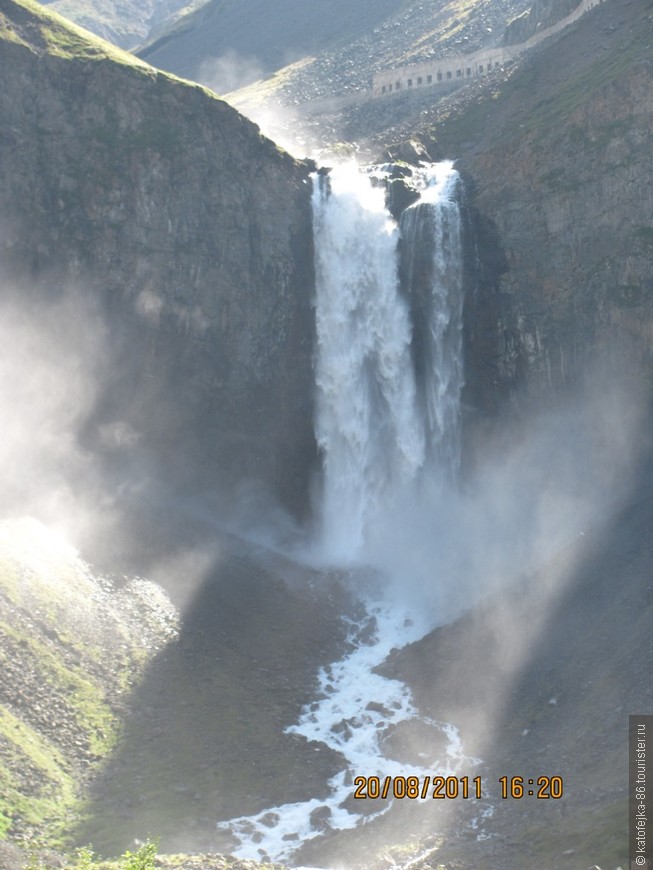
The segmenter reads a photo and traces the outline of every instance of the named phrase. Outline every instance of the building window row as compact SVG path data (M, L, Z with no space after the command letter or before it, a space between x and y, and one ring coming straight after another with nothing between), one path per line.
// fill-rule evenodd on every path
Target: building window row
M465 70L461 69L456 70L456 77L459 78L472 76L472 68L466 66ZM488 62L484 68L483 64L478 64L478 73L483 75L484 71L490 72L493 67L492 62ZM388 93L393 91L393 84L383 85L381 89L382 94ZM415 81L415 85L420 86L424 84L424 76L418 76ZM394 85L394 90L397 91L401 90L402 85L401 81L396 81ZM414 80L411 78L406 81L407 88L412 88L414 84ZM432 84L433 80L433 75L428 75L426 78L426 84ZM438 72L436 76L438 82L443 81L443 72ZM452 71L446 71L446 79L450 81L453 77ZM494 66L498 66L497 62Z

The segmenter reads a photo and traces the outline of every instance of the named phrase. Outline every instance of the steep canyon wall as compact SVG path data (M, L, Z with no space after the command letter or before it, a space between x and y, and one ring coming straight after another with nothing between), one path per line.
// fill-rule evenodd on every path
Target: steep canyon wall
M219 493L231 508L244 482L253 482L298 515L305 514L316 452L313 430L314 276L308 163L297 162L260 135L258 129L204 89L169 77L51 17L27 0L0 5L0 114L0 261L4 296L33 311L46 310L55 298L72 292L80 303L69 323L71 343L99 320L105 346L100 382L78 435L86 449L101 454L118 487L146 478L159 481L172 493ZM603 2L499 86L492 102L473 103L436 130L440 156L456 156L466 184L467 218L476 228L467 238L466 405L483 414L499 411L507 398L556 393L593 357L647 379L653 369L653 303L650 281L652 193L651 154L652 74L646 51L651 16L642 0L625 0L622 6Z
M653 69L646 53L652 25L650 11L640 2L627 0L620 8L605 3L545 52L539 53L512 78L496 88L493 105L472 105L438 131L440 146L463 154L458 164L466 179L477 237L470 256L477 259L476 291L468 297L467 323L468 399L485 410L497 409L507 397L551 395L572 382L589 366L650 383L653 372L653 297L651 275L653 208L653 175L650 158L653 109ZM601 43L601 56L593 57L597 38Z
M206 90L162 74L50 16L35 4L6 1L0 8L0 118L0 264L4 299L35 315L67 294L74 294L73 313L59 338L66 345L97 328L103 334L104 354L91 408L76 434L87 449L102 454L123 489L149 475L171 491L234 493L242 481L254 481L297 515L306 508L307 474L315 453L312 425L312 252L309 165L296 161L259 134L258 128Z

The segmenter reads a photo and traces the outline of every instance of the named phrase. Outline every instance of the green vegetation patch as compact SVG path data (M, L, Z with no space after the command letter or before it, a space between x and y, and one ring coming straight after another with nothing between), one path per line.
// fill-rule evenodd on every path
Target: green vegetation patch
M67 704L74 713L76 722L81 730L87 732L90 750L94 755L102 756L108 753L116 743L117 721L108 704L103 690L77 666L65 663L44 643L32 635L26 634L4 622L0 622L0 633L20 645L33 661L43 680L65 699ZM0 648L0 663L6 653Z
M17 31L13 23L4 13L0 12L0 39L6 41L22 45L29 46L29 44Z
M13 32L13 38L8 36L11 40L60 57L93 60L111 59L115 62L144 70L152 70L149 66L132 55L95 36L88 31L47 9L32 0L12 0L15 13L11 21L7 15L1 15L4 23L0 23L0 32L4 36Z
M76 802L76 797L73 779L65 770L65 761L59 750L46 740L27 724L5 709L0 708L0 793L2 797L0 808L0 838L5 838L17 820L22 825L41 827L46 821L53 831L59 828Z
M110 61L124 67L128 67L140 74L155 79L164 79L200 91L215 101L216 95L207 88L171 74L157 70L149 64L127 51L123 50L104 40L53 11L32 0L13 0L11 17L5 13L0 13L0 39L23 45L38 53L44 52L53 56L71 60L94 61Z
M158 841L153 841L149 839L135 851L126 850L118 860L106 861L98 859L91 846L77 849L74 855L67 860L65 870L154 870L159 866L172 867L172 864L157 858ZM37 852L33 850L29 862L23 870L49 870L49 866Z
M0 592L10 601L14 604L19 604L20 576L20 568L18 564L12 560L6 558L0 557Z

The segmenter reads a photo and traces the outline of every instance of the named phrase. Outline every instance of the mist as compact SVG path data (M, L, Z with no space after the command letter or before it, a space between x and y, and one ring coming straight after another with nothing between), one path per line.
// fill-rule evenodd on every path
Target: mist
M83 288L42 281L35 285L15 284L5 279L0 314L0 341L4 350L0 364L0 414L4 431L0 446L0 514L5 518L33 517L81 552L85 558L110 573L134 572L152 567L151 547L170 520L167 512L174 511L174 493L158 472L161 465L141 425L150 415L151 396L134 394L134 373L138 349L132 335L104 310L101 300ZM163 420L170 409L158 405L159 420Z
M455 486L435 474L380 506L364 545L364 557L388 575L392 594L411 602L417 611L428 611L433 625L450 621L482 599L531 574L562 551L582 552L584 534L618 511L631 492L644 447L645 392L635 384L624 389L623 382L598 379L573 389L563 400L551 401L549 409L538 407L506 419L477 450L472 470Z
M243 55L234 50L230 50L219 56L203 61L198 71L197 80L220 95L228 94L261 79L265 73L262 65L255 57Z
M380 750L368 754L366 764L421 775L426 754L442 770L471 772L491 750L507 702L531 653L553 618L577 566L586 558L589 537L628 501L645 447L647 391L624 373L587 364L588 375L544 404L523 402L489 427L470 432L459 478L451 479L425 452L419 476L386 489L370 509L355 557L346 559L324 547L322 493L317 486L314 521L303 528L281 508L272 494L254 480L243 480L227 500L218 490L177 493L156 476L157 463L140 431L129 388L123 390L114 357L122 339L83 291L68 290L35 298L7 286L0 317L0 335L5 351L0 367L1 412L5 425L0 464L4 485L1 505L3 517L32 516L84 552L120 552L136 518L136 532L162 521L161 538L180 525L184 531L154 550L147 563L147 577L167 590L182 614L194 614L207 589L220 589L234 557L247 559L248 571L269 571L296 586L336 573L369 613L350 640L371 666L360 672L355 684L377 691L371 672L394 648L417 643L432 630L472 615L474 630L492 638L498 670L463 716L450 697L444 697L435 718L418 713L401 682L387 687L389 701L380 717L394 704L396 723L372 719L366 695L342 696L350 706L338 713L339 694L316 728L305 711L303 726L282 722L309 741L318 739L343 753L329 718L372 720ZM273 854L295 861L294 847L276 844L285 832L294 833L294 818L323 866L330 849L306 820L325 800L317 797L286 812L285 805L276 808L284 824L267 830L267 812L222 822L224 831L266 830ZM477 648L440 667L439 680L465 681L478 666ZM135 308L143 320L158 322L160 307L141 294ZM390 812L377 823L405 835L406 819ZM339 671L325 671L320 686L333 685L333 672L351 687L346 657ZM343 804L352 789L343 772L332 801ZM521 590L526 583L535 602L525 622ZM353 814L339 812L345 831L361 823ZM437 818L440 833L461 822ZM401 755L392 749L395 732L401 734ZM375 630L381 635L377 650L369 641ZM242 855L252 854L246 832ZM365 767L362 753L355 757L357 769ZM423 811L411 823L417 831ZM448 755L435 752L442 743Z
M448 774L483 777L484 783L505 773L506 761L498 748L505 743L507 724L527 692L521 685L537 667L542 647L568 639L569 627L562 617L566 601L578 596L578 578L590 573L616 516L633 501L648 451L648 391L637 379L608 374L596 363L588 375L562 396L551 396L547 407L526 403L482 435L457 484L435 473L385 499L372 514L356 558L330 564L346 572L352 589L365 603L375 631L382 638L392 613L394 649L381 667L372 671L392 680L410 678L414 701L421 704L409 721L388 720L386 707L376 733L386 759L379 765L372 753L354 768L367 776ZM383 844L405 843L408 836L459 837L463 831L475 839L492 835L496 794L484 792L482 803L440 806L433 802L408 808L400 801L362 828L357 839L342 832L340 841L310 842L292 859L299 863L335 866L344 860L362 864ZM541 717L563 722L571 689L556 681L546 695L536 700L544 708ZM529 723L521 732L523 752L541 752L537 727ZM319 704L340 703L338 682L332 695L333 673L326 669ZM359 707L342 708L343 723L352 723L373 715L362 701ZM318 535L313 541L313 562L324 570L330 562ZM444 734L454 737L443 755ZM367 678L359 674L354 684L364 686ZM595 671L583 670L590 684ZM560 761L569 782L576 782ZM607 692L602 703L615 703ZM305 732L314 740L312 726Z
M100 525L107 534L114 520L112 495L92 453L84 444L84 434L99 396L101 379L109 359L109 336L95 305L81 292L55 293L34 298L5 282L0 310L0 340L3 350L0 366L0 414L4 434L0 445L0 473L3 483L0 508L4 516L30 515L57 530L77 545L92 538ZM129 446L139 437L126 422L117 420L103 428L101 438L117 450Z

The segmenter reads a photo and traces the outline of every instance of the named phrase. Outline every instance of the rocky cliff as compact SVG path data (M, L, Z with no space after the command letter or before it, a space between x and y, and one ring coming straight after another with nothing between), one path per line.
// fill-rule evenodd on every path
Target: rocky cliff
M231 493L249 481L298 514L305 508L309 469L315 453L312 429L312 254L309 165L296 161L260 135L258 128L208 91L159 72L51 15L30 0L2 0L0 7L0 118L0 261L5 309L11 303L22 348L21 326L42 320L35 347L52 346L52 367L71 346L80 349L58 389L64 395L82 375L93 379L89 400L66 433L86 455L102 457L102 498L137 494L141 502L160 502L163 493ZM62 318L61 301L71 300ZM157 478L156 494L148 487Z
M652 124L651 9L643 0L602 3L565 29L520 57L448 96L431 91L398 94L353 105L319 118L320 133L355 143L359 154L370 161L413 157L398 144L421 138L432 159L454 159L464 177L473 235L468 260L474 262L476 291L469 294L466 313L466 404L490 412L525 392L535 396L550 395L598 361L608 370L622 369L649 382L653 368L650 325L653 320L650 267L653 208L651 176ZM578 4L543 1L533 5L534 23L549 24Z
M480 99L472 93L460 98L457 106L445 107L432 130L434 151L460 155L459 167L464 174L473 205L480 268L476 293L467 301L469 400L489 410L508 396L551 394L573 381L588 365L650 381L653 370L653 300L650 265L653 218L653 177L650 164L653 79L649 48L653 23L649 6L641 0L627 0L619 5L606 3L588 13L551 44L545 44L514 69L498 75Z
M20 870L28 865L41 868L89 867L57 852L88 844L105 854L119 854L152 831L165 851L227 849L228 841L216 831L216 819L264 806L286 793L305 800L321 787L325 773L338 771L334 753L284 734L281 725L294 721L311 694L317 664L337 657L344 641L343 608L352 612L351 600L334 578L260 555L224 537L204 551L205 578L195 578L194 598L181 614L159 586L140 578L98 576L60 535L33 519L0 520L0 868ZM226 867L215 855L215 860L188 860L183 867ZM178 575L196 571L188 559L184 572L176 565Z

